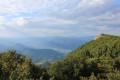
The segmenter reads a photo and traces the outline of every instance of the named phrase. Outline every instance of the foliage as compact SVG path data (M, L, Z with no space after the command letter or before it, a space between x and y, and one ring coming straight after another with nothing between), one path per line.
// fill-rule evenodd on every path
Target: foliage
M52 78L54 75L55 79L56 80L78 80L82 78L82 79L84 78L85 80L93 78L97 80L96 78L105 79L107 79L107 74L113 71L113 69L120 68L119 63L120 65L120 57L119 59L120 53L120 37L116 36L109 35L103 34L102 33L102 37L98 38L97 40L93 40L89 42L82 46L81 46L75 50L70 54L64 58L64 59L53 64L47 68L48 72L48 73ZM94 73L94 75L92 78L91 73ZM96 76L98 77L93 77Z
M37 66L33 63L32 62L30 58L26 59L25 56L24 56L21 54L16 54L16 51L12 50L8 50L10 51L2 53L0 55L0 80L16 80L31 79L39 79L41 75L42 76L46 75L45 71L42 67L41 69L41 66Z
M35 65L28 57L28 59L24 56L20 54L16 54L16 52L11 50L0 54L0 80L40 80L120 80L120 41L120 37L110 35L102 34L102 37L99 38L95 40L93 40L81 46L75 50L70 54L66 56L63 60L59 61L56 62L51 65L48 65L45 67L44 68L39 65Z
M107 74L107 79L110 80L120 80L120 71L116 69L115 71L114 69L114 71Z

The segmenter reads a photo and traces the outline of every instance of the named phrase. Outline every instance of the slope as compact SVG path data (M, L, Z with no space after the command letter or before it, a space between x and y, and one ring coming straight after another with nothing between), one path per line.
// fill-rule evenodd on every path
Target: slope
M55 63L52 65L48 67L48 72L51 77L53 77L54 75L55 80L80 80L82 76L83 77L88 77L90 76L92 72L97 76L99 75L100 78L103 77L105 78L107 73L108 73L114 69L116 69L116 67L119 71L120 67L119 65L120 63L120 37L116 36L109 35L103 34L101 34L102 36L85 44L81 46L75 50L70 54L64 58L64 59L60 61Z
M63 59L65 55L63 54L65 53L60 53L51 49L27 49L23 51L23 54L27 56L27 57L31 57L33 62L38 63L43 63L47 61L48 62L52 63L57 61Z
M0 52L4 52L10 50L16 50L17 53L21 53L25 55L27 56L25 57L31 57L33 62L37 63L42 62L43 64L49 62L51 63L59 60L63 59L65 55L64 53L61 53L51 49L37 49L31 48L19 43L14 43L16 42L11 41L8 39L9 40L5 39L0 39Z

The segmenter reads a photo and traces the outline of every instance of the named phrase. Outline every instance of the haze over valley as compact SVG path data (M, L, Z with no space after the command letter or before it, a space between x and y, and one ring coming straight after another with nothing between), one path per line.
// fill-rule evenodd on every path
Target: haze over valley
M0 0L0 80L120 80L120 0Z
M15 50L18 52L16 53L21 53L27 56L27 57L31 57L33 61L33 62L37 63L41 63L48 62L52 63L54 62L62 59L76 48L80 46L81 45L82 45L91 40L95 37L93 36L89 36L85 37L47 37L31 38L1 38L0 41L0 52L4 52L10 50Z

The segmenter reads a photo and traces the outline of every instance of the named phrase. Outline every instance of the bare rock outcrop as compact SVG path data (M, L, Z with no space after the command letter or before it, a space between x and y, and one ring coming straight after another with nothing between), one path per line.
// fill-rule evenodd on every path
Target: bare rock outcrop
M98 39L99 38L103 36L101 35L99 35L95 37L94 40Z

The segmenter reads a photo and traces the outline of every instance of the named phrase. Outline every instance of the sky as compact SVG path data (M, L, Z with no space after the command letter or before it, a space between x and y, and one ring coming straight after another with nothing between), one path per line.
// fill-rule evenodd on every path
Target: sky
M116 35L120 36L120 0L0 0L0 37L44 37L63 36L67 37L72 36L76 37L87 36L94 36L98 35L102 33Z

